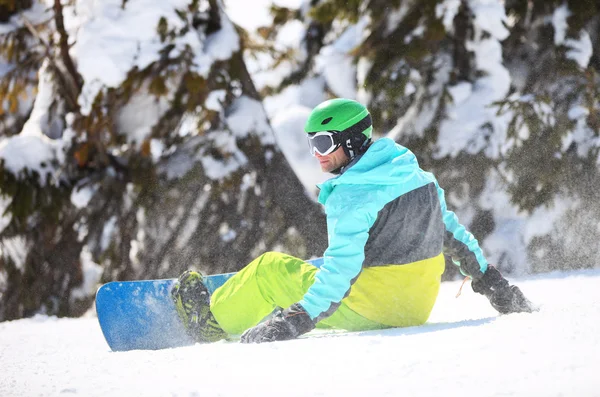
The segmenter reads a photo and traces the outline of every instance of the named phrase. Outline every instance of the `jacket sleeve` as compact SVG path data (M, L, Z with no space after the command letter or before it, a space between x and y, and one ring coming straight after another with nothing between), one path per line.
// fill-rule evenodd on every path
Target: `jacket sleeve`
M450 256L454 262L458 265L462 274L477 279L485 273L488 267L488 263L476 239L459 221L455 213L447 209L444 190L435 182L441 207L442 215L446 231L444 238L444 253Z
M315 276L315 281L299 303L306 311L315 323L333 314L339 306L342 299L348 295L352 285L356 280L361 272L365 256L364 248L369 236L368 232L375 221L377 213L375 206L368 197L368 193L364 191L358 185L353 190L351 186L338 186L337 197L330 197L326 206L327 221L329 244L323 256L324 262ZM354 201L352 196L357 197Z

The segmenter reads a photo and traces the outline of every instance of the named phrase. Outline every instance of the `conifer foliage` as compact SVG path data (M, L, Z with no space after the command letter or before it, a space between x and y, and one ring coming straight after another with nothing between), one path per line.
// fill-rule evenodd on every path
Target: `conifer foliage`
M79 315L90 307L98 283L116 280L175 277L189 267L208 273L235 271L265 250L279 249L305 258L322 254L327 242L324 217L317 204L309 197L277 147L269 122L246 68L238 31L227 17L219 0L161 1L17 1L0 2L0 122L2 126L0 149L0 187L1 193L0 320L23 317L40 311L58 315Z
M365 103L372 113L376 136L388 136L413 150L423 168L434 172L445 190L448 203L480 241L491 263L508 273L587 267L600 263L597 188L600 184L600 0L307 0L293 9L276 0L271 7L272 23L249 32L231 23L220 0L103 0L0 0L0 320L25 316L40 311L62 315L78 315L88 308L99 281L171 277L190 267L210 273L236 270L265 250L278 249L301 257L320 256L328 244L322 210L311 200L281 152L270 125L295 127L312 106L329 97L350 97ZM455 267L447 266L447 278L455 277Z
M294 21L302 21L305 33L296 51L279 54L274 63L289 62L291 71L278 86L264 88L263 94L282 98L290 85L305 87L309 81L322 80L324 95L354 97L366 104L372 112L376 134L388 136L413 150L424 168L432 170L438 177L449 202L482 243L491 261L507 272L542 271L550 269L592 266L600 261L594 242L600 238L600 208L597 197L600 138L599 105L600 38L600 3L596 0L505 0L437 0L351 1L324 0L308 2L297 13L274 8L274 26L261 30L273 36Z

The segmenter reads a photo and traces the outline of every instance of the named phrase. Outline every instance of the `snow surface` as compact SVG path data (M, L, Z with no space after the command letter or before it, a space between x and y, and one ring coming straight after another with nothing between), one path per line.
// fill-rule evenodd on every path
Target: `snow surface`
M454 298L461 282L444 283L429 323L421 327L347 334L315 334L307 339L259 345L245 345L225 342L154 351L111 352L103 338L96 319L91 315L78 319L60 319L39 315L33 318L0 323L1 396L262 396L499 396L600 396L600 335L597 330L600 311L600 270L548 274L542 277L514 280L541 309L539 313L498 316L485 298L472 292L466 284L461 296Z

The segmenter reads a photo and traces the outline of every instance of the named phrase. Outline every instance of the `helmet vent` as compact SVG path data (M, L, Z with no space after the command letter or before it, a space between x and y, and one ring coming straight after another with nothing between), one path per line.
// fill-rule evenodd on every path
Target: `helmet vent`
M329 117L325 119L321 122L321 125L325 125L329 123L332 119L332 117Z

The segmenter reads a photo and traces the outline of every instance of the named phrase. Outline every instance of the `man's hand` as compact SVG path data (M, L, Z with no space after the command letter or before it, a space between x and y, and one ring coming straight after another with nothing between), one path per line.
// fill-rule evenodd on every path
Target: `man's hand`
M259 343L288 340L293 339L311 330L316 326L304 309L298 304L293 304L290 308L278 313L273 317L267 321L247 330L241 337L241 343Z
M517 286L511 285L508 282L495 267L490 265L482 277L472 282L472 289L476 292L486 296L490 301L491 305L501 314L538 311L529 300L528 300Z

